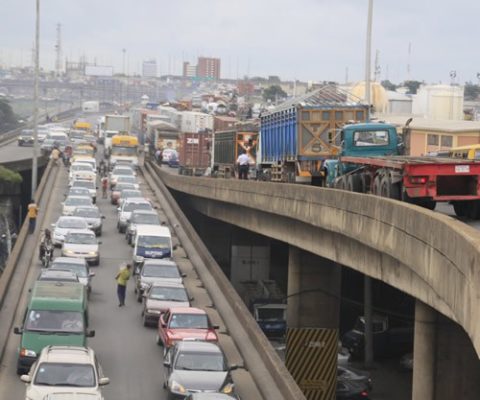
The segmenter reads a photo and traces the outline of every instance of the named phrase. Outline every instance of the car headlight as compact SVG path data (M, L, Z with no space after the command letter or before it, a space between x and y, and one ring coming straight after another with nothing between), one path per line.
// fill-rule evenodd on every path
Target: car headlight
M91 256L96 256L98 252L96 251L92 251L87 254Z
M147 312L149 314L153 314L160 315L161 313L161 311L159 310L151 309L147 309L146 313Z
M179 383L175 381L172 381L170 387L171 391L174 392L182 394L186 394L187 393L185 388Z
M35 351L24 348L22 348L20 352L20 356L27 357L37 357L37 355Z
M141 289L145 290L146 289L150 286L150 284L145 282L140 282L140 285Z
M63 249L65 250L63 250L64 254L71 254L71 255L75 254L75 252L71 250L66 249L68 250Z
M225 394L231 394L233 393L234 385L233 383L227 383L221 390L221 392Z

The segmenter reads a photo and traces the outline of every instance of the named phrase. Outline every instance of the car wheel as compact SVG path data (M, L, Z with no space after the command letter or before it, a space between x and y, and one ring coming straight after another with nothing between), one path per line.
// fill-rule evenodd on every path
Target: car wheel
M142 303L142 296L140 291L137 296L137 302Z
M134 288L134 292L136 295L138 291L136 287Z
M149 325L145 316L143 316L143 325L144 327L148 327L148 325Z
M98 232L98 236L102 236L102 230L101 228Z

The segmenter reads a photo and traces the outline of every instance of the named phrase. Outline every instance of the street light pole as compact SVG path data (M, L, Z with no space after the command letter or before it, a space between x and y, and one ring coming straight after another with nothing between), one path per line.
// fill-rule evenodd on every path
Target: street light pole
M373 351L373 340L372 315L371 278L365 274L364 279L364 320L365 324L364 335L364 358L365 366L368 368L372 367L374 358ZM365 98L368 108L367 122L370 120L371 92L371 47L372 27L373 5L373 0L369 0L368 7L367 28L366 49L365 72Z
M38 160L37 161L38 149L38 140L39 100L39 35L40 27L39 29L40 7L40 0L36 0L36 16L35 39L35 51L34 64L35 62L34 70L34 106L33 125L34 123L33 135L34 141L33 146L31 190L31 199L34 199L37 186Z

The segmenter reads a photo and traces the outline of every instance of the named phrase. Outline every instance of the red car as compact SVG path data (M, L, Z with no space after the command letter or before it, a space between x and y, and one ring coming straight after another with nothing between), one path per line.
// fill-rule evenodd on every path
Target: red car
M186 339L195 339L212 342L218 342L218 337L215 331L219 327L212 325L208 316L204 310L198 308L188 307L177 307L173 308L169 308L165 313L160 316L158 326L158 331L156 339L158 345L162 345L168 348L172 346L174 342Z
M111 194L111 204L118 205L119 200L121 195L121 191L124 190L136 190L135 185L130 183L119 183L112 189Z

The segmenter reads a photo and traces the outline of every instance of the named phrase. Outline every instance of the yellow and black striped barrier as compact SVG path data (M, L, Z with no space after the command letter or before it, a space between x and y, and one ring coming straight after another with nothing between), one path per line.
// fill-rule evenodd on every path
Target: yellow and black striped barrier
M286 366L308 400L335 400L338 344L338 329L310 328L289 328L287 333L286 354Z

